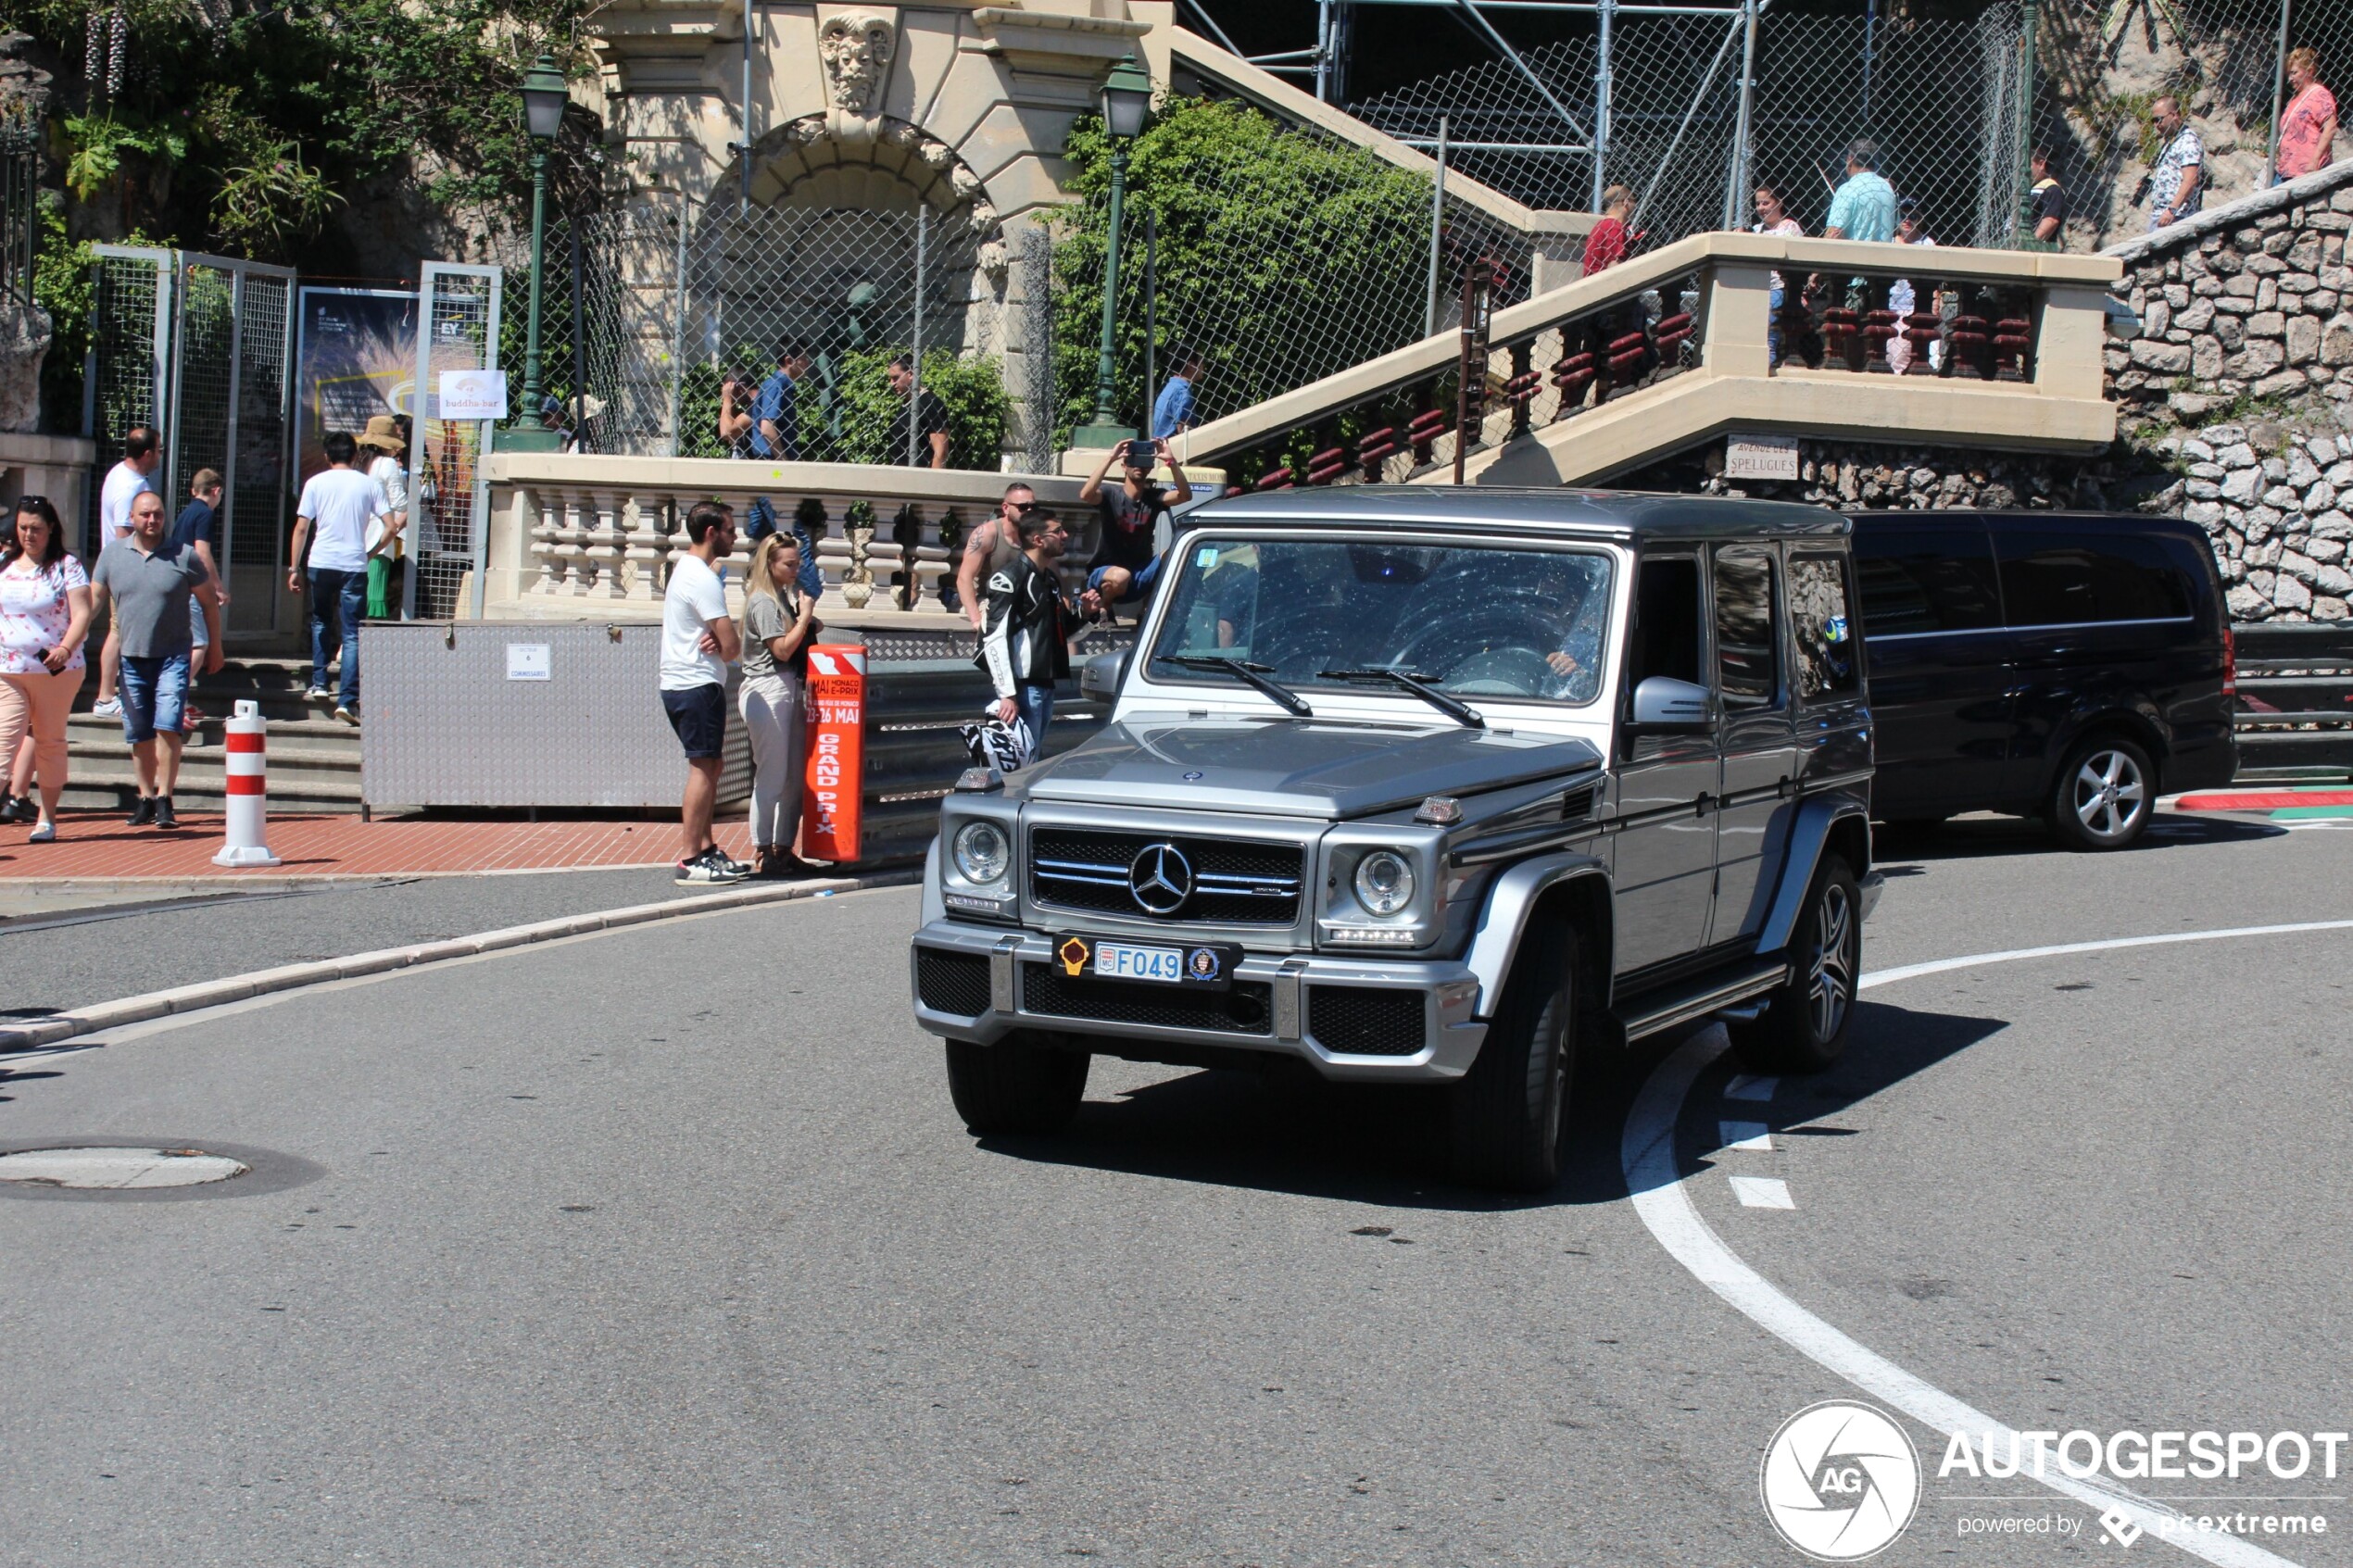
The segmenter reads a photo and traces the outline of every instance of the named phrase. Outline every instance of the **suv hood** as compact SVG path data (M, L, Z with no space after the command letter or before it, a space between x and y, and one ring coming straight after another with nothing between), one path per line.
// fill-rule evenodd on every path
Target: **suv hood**
M1471 730L1451 723L1437 727L1274 720L1204 721L1189 717L1114 722L1076 749L1008 780L1008 795L1030 800L1222 810L1346 820L1416 804L1431 794L1467 795L1599 767L1601 759L1593 746L1581 739Z

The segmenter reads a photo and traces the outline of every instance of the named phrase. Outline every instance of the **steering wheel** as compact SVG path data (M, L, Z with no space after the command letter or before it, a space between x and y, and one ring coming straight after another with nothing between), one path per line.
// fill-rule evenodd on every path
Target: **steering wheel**
M1402 669L1417 670L1433 668L1422 656L1433 658L1444 671L1439 684L1450 685L1453 672L1473 660L1510 652L1527 652L1540 668L1544 665L1544 655L1559 646L1564 637L1551 616L1529 608L1505 605L1491 608L1473 622L1449 616L1437 621L1411 640L1393 661Z
M1565 679L1553 671L1545 658L1528 648L1516 646L1498 648L1474 654L1451 670L1441 684L1447 692L1459 696L1478 696L1541 697L1548 695L1549 688L1561 684Z

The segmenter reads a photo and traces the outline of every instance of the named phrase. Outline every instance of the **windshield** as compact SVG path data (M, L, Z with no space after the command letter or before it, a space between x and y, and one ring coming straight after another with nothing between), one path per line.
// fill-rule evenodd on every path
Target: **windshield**
M1405 671L1454 696L1587 703L1599 692L1612 563L1601 552L1468 546L1427 546L1328 540L1232 540L1194 534L1178 546L1182 573L1152 656L1151 677L1157 681L1218 679L1173 662L1180 658L1247 659L1286 688L1366 690L1363 682L1338 679L1328 672L1379 668Z

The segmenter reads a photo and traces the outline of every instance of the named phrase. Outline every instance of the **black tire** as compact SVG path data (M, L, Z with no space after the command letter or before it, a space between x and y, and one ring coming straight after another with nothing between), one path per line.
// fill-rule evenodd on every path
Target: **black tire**
M2156 772L2147 750L2136 742L2112 733L2087 736L2070 748L2054 782L2046 811L2052 831L2060 845L2077 851L2098 852L2125 848L2138 840L2149 823L2158 789Z
M1788 950L1793 965L1792 978L1769 994L1764 1013L1755 1021L1727 1024L1732 1047L1744 1066L1765 1073L1814 1073L1829 1068L1843 1053L1851 1028L1860 967L1861 906L1856 877L1842 857L1831 853L1820 861Z
M1081 1104L1091 1061L1089 1053L1043 1045L1029 1035L1015 1034L990 1047L952 1040L945 1044L951 1100L969 1130L976 1135L1051 1134L1067 1126Z
M1468 1073L1449 1092L1452 1162L1458 1180L1483 1187L1530 1193L1548 1191L1559 1179L1578 1044L1575 981L1578 948L1575 934L1556 925L1527 933L1485 1041Z

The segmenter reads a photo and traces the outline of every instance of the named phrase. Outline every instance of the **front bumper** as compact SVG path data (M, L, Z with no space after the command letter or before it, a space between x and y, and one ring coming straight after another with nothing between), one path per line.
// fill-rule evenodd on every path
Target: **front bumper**
M1462 1077L1478 1054L1488 1026L1475 1015L1478 984L1469 966L1457 961L1339 957L1306 953L1246 954L1231 973L1235 1003L1223 1017L1203 1016L1189 1022L1118 1016L1148 1010L1120 1004L1140 995L1134 986L1079 980L1065 986L1053 978L1052 937L1039 933L937 919L917 931L911 952L911 987L917 1022L930 1034L988 1045L1020 1028L1101 1038L1106 1052L1153 1060L1153 1043L1176 1047L1221 1047L1295 1058L1327 1078L1390 1082L1447 1082ZM1344 1002L1362 1001L1366 992L1395 1015L1412 999L1420 1005L1419 1048L1370 1053L1334 1048L1315 1035L1317 1017L1336 1018ZM925 1005L925 954L954 961L957 978L976 977L972 960L987 965L986 1005L977 984L962 989L971 1014ZM934 974L935 1001L960 988L943 980L945 965ZM1031 966L1047 972L1031 997ZM1172 986L1171 999L1192 999ZM1330 993L1319 1005L1318 986Z

